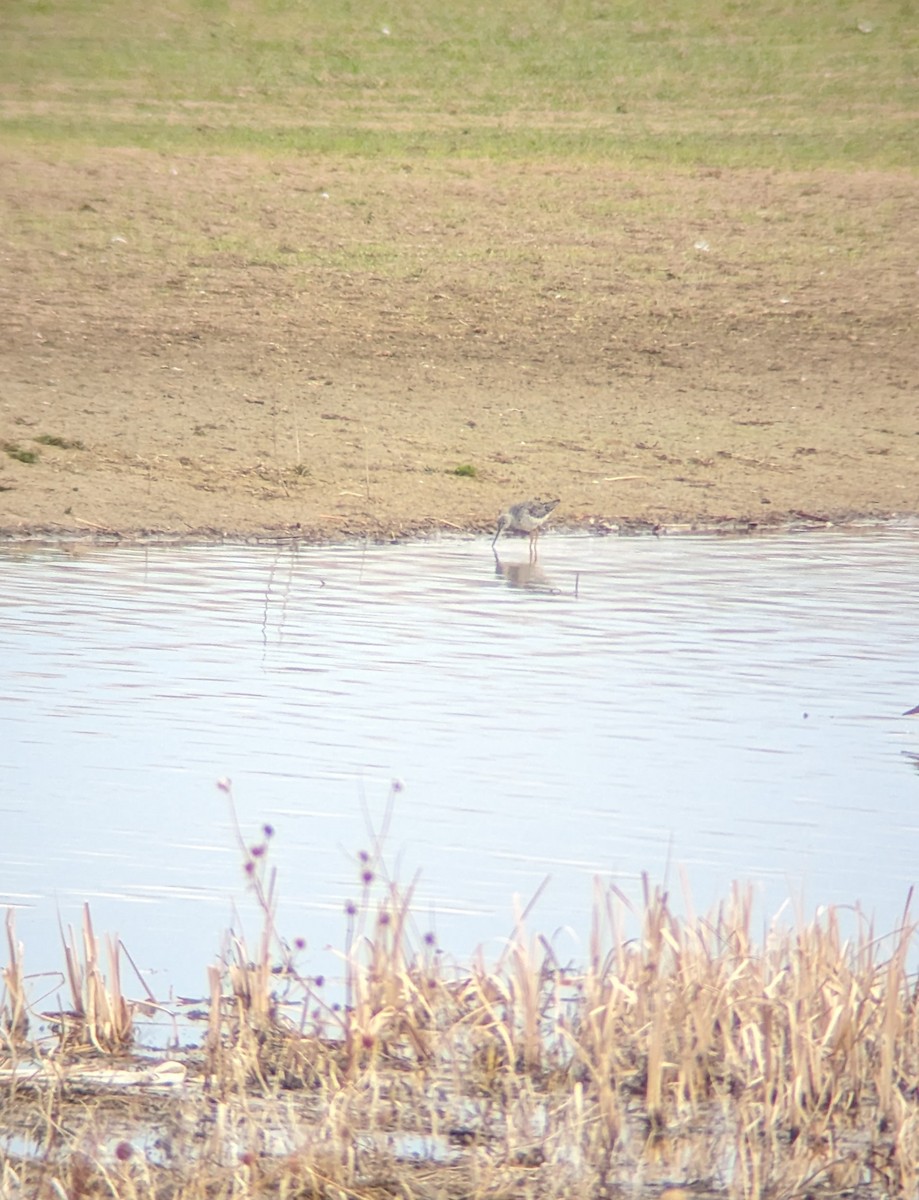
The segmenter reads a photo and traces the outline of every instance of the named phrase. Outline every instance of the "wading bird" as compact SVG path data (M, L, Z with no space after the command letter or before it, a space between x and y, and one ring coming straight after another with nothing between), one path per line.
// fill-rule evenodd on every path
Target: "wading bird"
M536 541L542 526L559 503L558 499L545 501L531 500L515 504L500 514L498 518L496 533L492 543L493 550L499 537L504 530L521 532L529 535L531 557L536 558Z

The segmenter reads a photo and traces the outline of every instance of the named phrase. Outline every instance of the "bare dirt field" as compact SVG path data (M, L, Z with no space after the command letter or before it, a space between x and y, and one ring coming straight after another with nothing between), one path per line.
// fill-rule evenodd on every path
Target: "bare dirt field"
M557 525L780 523L804 517L837 520L919 513L919 341L916 328L918 185L910 173L623 170L596 163L407 162L201 157L118 150L43 151L0 149L1 221L0 531L7 536L119 533L194 536L400 537L438 530L489 530L504 504L533 496L560 496Z

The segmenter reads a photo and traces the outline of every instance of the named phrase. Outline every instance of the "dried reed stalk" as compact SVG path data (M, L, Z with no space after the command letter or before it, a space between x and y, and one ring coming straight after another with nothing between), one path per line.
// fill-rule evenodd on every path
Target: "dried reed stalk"
M28 1032L28 1003L25 982L23 945L17 940L15 932L15 909L7 910L6 929L9 954L8 965L1 970L4 989L0 1005L0 1034L12 1047L23 1042Z
M61 928L65 956L66 976L70 987L72 1007L67 1040L84 1039L101 1052L121 1051L132 1043L134 1034L133 1025L134 1005L125 998L121 986L120 943L108 935L105 942L109 968L108 981L103 973L100 964L100 946L93 929L89 905L83 907L82 934L82 954L77 936L70 925L66 936ZM62 1029L67 1029L67 1022L62 1022Z

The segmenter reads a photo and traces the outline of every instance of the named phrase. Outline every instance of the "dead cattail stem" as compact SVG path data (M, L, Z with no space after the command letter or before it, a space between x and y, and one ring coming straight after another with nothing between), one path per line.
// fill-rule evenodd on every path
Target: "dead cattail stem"
M0 1035L15 1045L24 1039L28 1031L28 1009L23 962L24 951L22 943L17 940L15 932L15 910L11 908L7 910L6 927L9 958L7 966L3 968L2 975L4 990L0 1003Z
M120 944L117 938L106 938L109 973L107 981L100 964L99 943L94 932L89 905L85 904L79 941L71 926L66 935L61 928L65 957L66 977L70 987L72 1009L68 1020L61 1020L62 1035L67 1039L83 1038L102 1053L126 1048L134 1039L133 1021L134 1005L124 997L121 986Z

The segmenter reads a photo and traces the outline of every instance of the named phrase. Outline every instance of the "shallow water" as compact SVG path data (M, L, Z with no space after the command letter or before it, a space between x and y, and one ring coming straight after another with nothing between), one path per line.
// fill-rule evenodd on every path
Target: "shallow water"
M303 969L329 970L323 946L344 944L344 902L360 898L358 854L382 828L394 780L386 853L403 883L421 871L415 895L419 926L460 957L481 942L496 952L513 923L515 892L525 904L547 877L530 926L558 938L561 958L577 958L584 942L596 875L637 898L642 870L704 909L726 896L733 880L751 881L767 916L790 897L808 915L819 903L858 904L885 930L895 925L916 874L919 821L919 721L900 715L919 700L914 604L919 588L919 530L893 529L759 537L543 538L538 569L529 571L525 541L502 540L499 566L482 539L364 547L244 546L3 549L0 649L4 680L0 727L0 904L15 905L28 971L61 967L58 919L74 924L89 900L97 932L118 932L159 996L169 987L195 996L230 924L257 931L225 794L216 782L228 777L247 840L258 841L263 822L275 828L269 859L279 870L281 930L309 942Z

